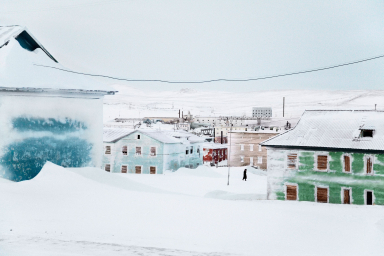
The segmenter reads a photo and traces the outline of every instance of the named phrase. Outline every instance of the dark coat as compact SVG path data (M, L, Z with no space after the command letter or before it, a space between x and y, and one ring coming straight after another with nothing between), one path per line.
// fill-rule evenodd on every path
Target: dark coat
M245 169L243 173L243 180L246 180L247 178L247 169Z

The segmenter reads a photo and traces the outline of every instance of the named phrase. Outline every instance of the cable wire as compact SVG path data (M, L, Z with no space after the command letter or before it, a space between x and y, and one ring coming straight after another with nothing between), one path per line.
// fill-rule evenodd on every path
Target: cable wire
M50 68L62 71L72 73L89 76L106 78L111 79L123 81L134 82L155 82L175 84L197 84L217 82L244 82L262 80L295 75L314 72L322 71L341 67L360 63L382 58L384 57L384 55L377 56L360 60L326 67L307 70L289 73L274 75L267 76L254 78L234 79L230 79L222 78L208 80L194 81L175 81L156 79L134 79L120 78L106 75L92 74L74 71L55 67L37 64L33 65L43 67Z

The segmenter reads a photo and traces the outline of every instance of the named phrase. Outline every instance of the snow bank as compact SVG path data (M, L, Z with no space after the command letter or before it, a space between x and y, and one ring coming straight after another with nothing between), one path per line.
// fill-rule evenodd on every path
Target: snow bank
M267 199L267 198L266 194L238 194L220 190L216 190L208 193L203 197L210 198L220 199L227 200L263 200Z
M174 172L166 171L165 174L167 175L171 175L190 176L208 177L213 178L221 178L224 176L214 171L212 171L212 169L206 166L199 166L198 168L194 169L185 168L181 168Z

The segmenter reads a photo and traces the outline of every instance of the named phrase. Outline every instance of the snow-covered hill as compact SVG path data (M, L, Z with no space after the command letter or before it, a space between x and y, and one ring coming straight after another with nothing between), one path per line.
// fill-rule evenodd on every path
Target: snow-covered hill
M384 104L382 100L384 97L384 91L371 91L357 90L341 91L301 90L267 91L239 92L237 93L220 91L216 92L208 91L198 91L193 89L185 88L178 91L154 91L142 90L124 85L115 85L113 88L120 92L113 96L106 96L104 102L104 120L109 120L118 117L172 116L178 117L178 110L181 109L185 114L190 110L192 115L208 116L231 115L244 115L251 116L252 107L260 107L265 106L273 108L273 117L282 117L283 107L283 97L285 97L285 117L300 117L304 110L309 109L374 109L377 103L377 109L384 110Z

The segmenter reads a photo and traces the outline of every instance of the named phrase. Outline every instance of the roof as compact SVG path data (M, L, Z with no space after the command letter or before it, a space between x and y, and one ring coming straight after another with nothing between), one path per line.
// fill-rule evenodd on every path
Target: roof
M210 149L219 149L228 148L228 144L211 143L204 143L203 146L203 148Z
M62 70L68 70L60 64L57 61L34 37L26 28L19 26L0 26L0 90L17 91L44 91L50 91L90 93L107 94L114 94L115 91L108 86L101 83L88 77L78 74L67 72Z
M292 147L315 148L329 148L367 150L384 150L384 111L354 110L309 110L305 111L295 128L274 137L263 142L261 145L275 147ZM366 126L370 129L377 127L374 133L373 137L360 137L361 130Z
M171 144L174 143L181 143L181 141L169 135L162 131L152 130L144 129L146 130L134 130L130 129L114 128L104 128L103 131L103 141L106 142L112 142L112 143L116 142L125 137L136 132L139 132L148 136L154 139L163 143Z
M176 130L178 131L167 131L167 135L168 134L173 137L184 138L185 138L191 143L195 143L204 142L205 140L205 138L204 137L200 137L191 133L190 133L186 131L180 130Z

